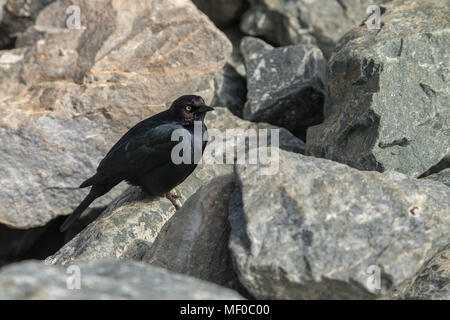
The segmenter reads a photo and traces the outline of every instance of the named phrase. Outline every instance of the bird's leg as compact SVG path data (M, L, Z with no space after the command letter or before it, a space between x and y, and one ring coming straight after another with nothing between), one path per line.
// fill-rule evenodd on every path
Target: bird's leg
M180 208L176 201L179 197L176 193L167 192L165 195L166 198L173 204L176 209L177 210L181 209Z

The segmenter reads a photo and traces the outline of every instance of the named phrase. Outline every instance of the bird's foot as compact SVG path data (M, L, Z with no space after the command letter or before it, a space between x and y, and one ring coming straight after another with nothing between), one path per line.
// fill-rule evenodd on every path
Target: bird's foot
M168 193L165 194L165 196L173 205L176 209L177 210L181 209L179 208L181 207L177 204L176 200L180 198L179 197L177 194L168 192Z

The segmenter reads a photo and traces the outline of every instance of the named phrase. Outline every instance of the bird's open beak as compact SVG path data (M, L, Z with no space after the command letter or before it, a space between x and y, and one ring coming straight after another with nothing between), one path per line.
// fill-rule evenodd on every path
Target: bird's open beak
M204 105L200 107L196 110L196 113L205 113L211 111L212 111L215 109L211 107L206 105Z

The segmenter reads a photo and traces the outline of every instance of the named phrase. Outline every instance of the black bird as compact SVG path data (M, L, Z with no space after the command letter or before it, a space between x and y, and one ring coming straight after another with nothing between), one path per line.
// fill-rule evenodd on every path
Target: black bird
M200 96L186 95L175 100L169 109L140 122L128 131L112 148L98 166L96 174L82 183L79 188L92 186L90 192L63 224L59 230L63 232L68 229L73 222L78 219L82 212L97 198L105 194L122 181L126 181L133 185L139 186L151 196L161 196L167 193L187 178L193 171L197 165L194 161L194 121L202 121L202 136L206 133L207 128L204 123L205 113L214 109L206 105L204 101ZM192 162L187 164L175 164L171 159L172 148L181 142L170 139L175 129L186 129L191 140ZM200 155L206 146L206 141L202 141ZM173 199L167 194L166 196L174 203Z

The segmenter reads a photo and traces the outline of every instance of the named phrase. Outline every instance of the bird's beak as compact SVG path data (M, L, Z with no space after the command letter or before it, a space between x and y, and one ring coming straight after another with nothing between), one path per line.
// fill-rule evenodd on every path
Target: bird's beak
M212 111L215 109L211 107L206 105L204 105L200 107L196 110L196 113L205 113L211 111Z

